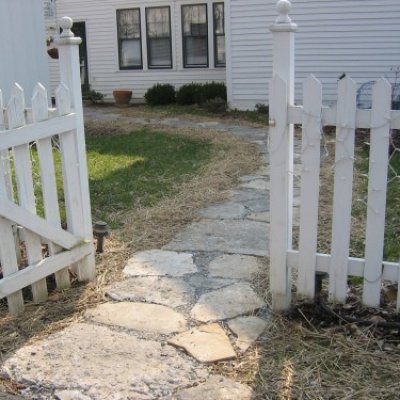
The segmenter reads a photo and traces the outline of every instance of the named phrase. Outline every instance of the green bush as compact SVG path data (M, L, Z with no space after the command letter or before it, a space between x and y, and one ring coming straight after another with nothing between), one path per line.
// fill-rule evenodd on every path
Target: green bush
M173 86L169 84L157 84L152 87L148 89L145 95L146 102L151 105L160 105L169 104L175 102L175 90Z
M206 101L202 104L202 107L208 111L214 113L224 113L227 109L227 101L219 97L217 97Z
M178 104L183 105L191 105L196 103L196 99L198 95L198 92L202 90L202 85L197 83L189 83L191 84L186 84L180 87L177 92L176 96L176 100Z
M226 101L227 97L226 87L225 83L212 82L210 83L206 83L202 85L200 90L196 92L196 96L195 97L196 103L201 104L213 99L220 98Z
M94 90L88 90L82 94L82 98L85 100L88 100L95 104L103 103L104 98L104 94L101 93Z

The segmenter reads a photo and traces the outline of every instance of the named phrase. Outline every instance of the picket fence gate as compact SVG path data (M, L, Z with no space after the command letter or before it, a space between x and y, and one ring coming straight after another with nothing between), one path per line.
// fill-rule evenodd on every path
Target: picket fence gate
M349 77L339 80L336 107L323 107L321 83L312 75L308 77L303 86L303 105L293 105L294 79L294 33L298 27L289 19L290 3L286 0L277 2L279 17L271 28L273 36L273 78L270 85L270 135L271 197L270 258L271 262L270 279L274 310L286 310L291 303L291 268L297 268L297 294L303 297L314 299L316 272L329 273L329 297L331 301L346 302L349 276L363 277L363 304L375 307L380 305L381 282L385 280L398 283L400 279L400 264L383 260L387 182L389 158L390 129L400 129L400 111L391 110L392 90L390 83L384 79L377 81L372 92L372 108L368 110L357 109L357 84ZM349 257L352 205L355 133L356 128L370 129L370 142L365 259ZM326 125L335 126L336 130L331 254L318 254L317 249L321 148L321 128ZM302 125L300 217L299 250L292 250L293 155L293 124ZM400 290L396 307L400 308Z
M49 108L46 89L39 83L34 88L30 109L25 107L25 97L23 89L16 83L9 100L5 106L0 90L0 259L1 263L0 298L7 297L9 311L15 315L24 311L23 287L31 286L33 301L37 303L45 301L48 295L46 277L54 273L58 289L70 287L69 267L74 270L79 280L90 280L94 278L95 270L85 149L78 46L81 41L71 33L72 19L64 17L60 24L63 30L58 41L61 82L55 94L57 108ZM62 184L65 204L66 228L62 226L57 188L53 143L58 143L62 170ZM38 216L38 200L35 188L40 187L44 217ZM33 162L38 164L37 168L32 167ZM32 157L33 152L38 155Z

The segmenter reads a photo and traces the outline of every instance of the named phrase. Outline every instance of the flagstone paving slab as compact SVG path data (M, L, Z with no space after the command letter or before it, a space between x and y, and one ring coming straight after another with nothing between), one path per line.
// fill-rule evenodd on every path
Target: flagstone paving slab
M89 310L85 313L85 317L90 320L99 323L121 327L138 331L167 335L172 333L181 332L187 329L187 323L185 317L170 308L161 305L142 303L120 302L122 303L106 303Z
M269 190L270 188L270 182L264 179L255 179L244 183L240 185L240 187L253 189L260 190Z
M214 278L212 278L205 276L198 275L194 275L188 278L188 283L192 286L199 289L209 290L212 289L218 289L231 285L236 282L232 279Z
M111 286L107 291L108 296L117 301L133 301L159 304L171 307L180 307L194 302L194 289L182 279L178 278L146 276L126 279Z
M23 383L30 383L43 390L77 390L94 400L119 400L124 399L147 400L172 397L172 392L178 387L193 385L208 378L207 370L195 363L171 346L163 346L159 342L139 339L122 332L117 332L103 326L80 323L69 326L64 330L32 345L24 346L5 362L2 370L10 378Z
M203 325L178 335L169 340L168 343L181 348L185 349L188 353L201 362L207 363L231 359L236 357L236 354L224 330L216 323L208 325Z
M209 275L212 277L220 277L225 278L238 279L251 280L255 273L259 272L260 266L259 262L256 257L237 254L232 255L223 255L213 260L209 265Z
M270 212L268 211L264 211L266 212L253 213L247 216L248 219L257 221L269 223L270 221Z
M228 326L237 337L236 346L244 353L257 339L261 335L268 325L266 321L260 318L253 316L245 316L243 317L238 317L232 320L228 321Z
M237 203L227 202L228 203L218 204L199 211L199 215L205 218L212 219L239 219L244 217L247 213L246 208L242 205Z
M207 381L191 388L184 389L178 392L176 400L251 400L253 392L251 388L246 385L238 383L228 378L218 375L210 377Z
M147 251L139 252L129 259L127 264L123 271L126 276L165 276L165 275L177 277L183 276L187 274L198 272L193 260L192 254L182 253L178 253L173 251L155 250L151 250Z
M254 311L265 306L265 304L261 298L257 295L248 283L238 283L227 287L203 294L191 311L191 317L196 320L203 322L209 322L231 318Z
M192 223L182 231L168 244L164 248L168 250L183 251L216 251L235 254L244 254L262 256L268 255L268 249L269 225L261 222L248 220L225 220L221 221L207 220L200 220L202 221Z

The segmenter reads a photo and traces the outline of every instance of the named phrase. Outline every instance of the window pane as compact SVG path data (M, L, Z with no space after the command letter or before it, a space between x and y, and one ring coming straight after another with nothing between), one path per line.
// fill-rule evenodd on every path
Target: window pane
M150 38L166 37L170 37L170 17L169 8L165 7L160 8L153 8L147 9L147 33Z
M196 5L192 6L182 6L183 14L183 32L185 36L207 35L207 10L206 5Z
M225 36L220 36L216 37L216 64L219 65L225 65L226 61L225 54Z
M139 9L131 9L127 10L117 10L118 30L118 34L120 39L127 39L140 38L140 18Z
M130 67L135 66L140 67L142 63L141 56L141 47L140 40L130 39L132 40L122 40L120 50L120 67Z
M182 6L182 23L183 41L184 63L185 67L208 67L208 37L207 14L207 5L203 4L201 5L186 5Z
M152 66L171 66L172 62L171 63L170 38L158 38L156 39L150 39L148 43L149 49L149 56L150 54L149 65Z
M170 7L159 7L155 8L146 8L146 21L147 37L148 63L149 67L172 67L171 40L170 11Z
M219 4L214 4L214 28L215 34L224 34L224 4L222 3L217 3Z

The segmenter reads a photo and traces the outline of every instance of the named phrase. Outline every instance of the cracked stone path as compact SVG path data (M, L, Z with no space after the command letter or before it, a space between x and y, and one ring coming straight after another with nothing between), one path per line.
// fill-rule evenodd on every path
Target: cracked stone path
M97 400L148 400L153 399L198 400L246 400L252 398L253 392L249 386L210 372L209 364L217 361L234 359L239 354L248 350L269 325L269 313L264 302L255 292L251 282L260 267L260 257L268 256L269 218L269 183L268 170L264 167L252 175L242 177L240 185L232 191L227 201L199 211L201 220L190 224L163 248L136 253L127 263L124 270L125 279L107 288L109 301L87 311L83 322L75 323L61 331L33 344L22 347L3 363L0 373L28 387L22 391L20 399ZM151 119L122 117L109 111L90 109L87 113L87 118L133 122L137 123L206 128L230 132L257 144L267 163L266 141L267 130L227 125L213 122L197 123L175 119ZM15 399L11 396L4 399Z

